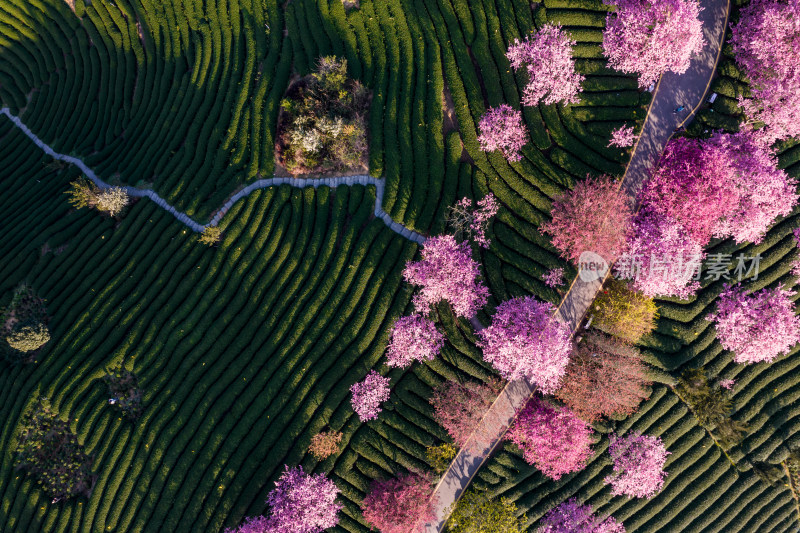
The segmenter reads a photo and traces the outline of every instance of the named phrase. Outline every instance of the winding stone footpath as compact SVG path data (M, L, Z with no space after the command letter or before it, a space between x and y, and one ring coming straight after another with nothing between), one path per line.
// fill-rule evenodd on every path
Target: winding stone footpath
M147 197L193 231L201 234L207 226L217 226L224 215L236 202L257 190L285 184L298 188L327 186L333 188L338 186L371 185L376 186L376 197L374 215L382 220L391 230L405 238L420 244L425 243L425 237L395 221L381 208L385 185L384 180L366 175L357 175L331 178L302 178L278 177L258 180L231 196L216 213L208 224L200 224L184 213L177 210L152 190L126 186L120 187L133 197ZM111 186L97 176L83 161L75 157L58 153L36 136L18 117L11 114L8 108L0 108L0 113L5 115L43 151L53 158L75 165L102 190Z
M700 13L704 31L705 45L699 56L693 59L687 72L681 75L669 72L662 76L655 91L640 135L622 181L622 187L632 198L636 197L642 185L656 163L666 143L677 128L688 122L703 103L719 59L730 10L730 0L699 0L703 9ZM508 384L484 415L478 427L458 454L436 487L433 494L435 521L426 524L425 533L438 533L442 530L454 504L469 486L474 476L500 443L517 413L525 404L535 391L535 386L520 379ZM602 285L602 279L586 282L576 277L555 313L555 318L575 332ZM475 319L470 322L477 331L484 327ZM683 113L673 113L681 104L688 110Z

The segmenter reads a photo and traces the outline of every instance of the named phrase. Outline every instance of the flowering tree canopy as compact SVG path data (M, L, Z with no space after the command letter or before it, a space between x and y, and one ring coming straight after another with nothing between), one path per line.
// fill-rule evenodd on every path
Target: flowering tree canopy
M800 80L800 5L797 0L754 0L741 10L739 23L732 27L731 41L736 61L750 80L751 99L740 98L740 102L751 121L764 124L767 142L800 135Z
M576 103L580 100L577 95L582 90L580 85L585 77L577 73L571 51L576 42L558 24L546 24L523 41L515 40L515 44L510 46L506 55L515 70L525 67L530 80L524 90L522 101L524 105L535 106L541 101L548 105L560 102L568 103Z
M522 410L506 435L506 440L512 441L521 448L525 461L537 467L545 475L555 480L559 480L562 475L583 469L587 461L593 454L591 447L591 436L593 432L590 426L578 417L569 409L555 406L538 398L532 398Z
M417 473L400 474L396 479L374 481L361 505L364 517L368 524L382 533L412 533L422 530L425 522L435 519L431 497L434 486L431 476Z
M578 182L574 189L554 199L552 209L552 220L542 225L540 231L551 235L553 245L560 251L562 256L576 263L583 252L594 252L609 262L615 261L623 249L631 229L632 209L630 200L617 181L607 176L596 178L587 176L585 180Z
M391 331L389 344L387 348L387 367L406 367L416 361L420 362L434 359L444 344L444 337L432 321L420 314L401 317L396 320Z
M789 298L796 293L782 288L766 289L748 295L740 288L728 288L720 295L715 312L707 318L714 321L718 339L724 348L732 351L734 362L741 363L769 362L782 354L786 354L800 339L800 319L795 314L793 301Z
M592 506L580 504L578 500L574 498L564 502L547 513L539 523L536 533L626 533L624 526L612 517L602 519L594 515Z
M565 284L564 275L564 270L561 266L550 270L543 275L542 278L545 284L549 287L553 288L561 286Z
M477 202L477 208L473 208L473 201L465 196L448 210L447 219L448 225L453 229L456 240L473 239L475 243L484 248L488 248L490 243L486 233L489 223L498 211L500 206L493 194L489 193Z
M778 168L778 161L773 152L758 131L746 130L735 134L715 133L706 143L706 150L723 154L716 159L724 161L728 164L717 169L725 169L728 186L733 188L737 195L738 201L733 212L722 218L718 232L721 236L732 236L738 243L750 241L759 243L777 217L789 215L798 202L797 181L789 177L785 171Z
M319 433L313 436L309 448L309 452L320 461L334 454L338 453L341 440L342 440L343 436L342 432L332 431L328 431Z
M729 163L719 150L707 150L702 140L682 137L670 140L667 144L655 171L645 185L640 196L640 202L660 215L680 223L695 242L705 245L714 233L719 236L719 223L722 217L734 211L738 200L736 192L728 180L729 175L721 169Z
M606 282L595 298L590 309L592 320L592 325L620 340L635 344L644 336L652 332L656 327L656 321L658 317L658 309L653 299L646 296L639 292L631 290L626 283L612 278Z
M612 494L643 498L650 498L662 489L666 474L663 470L668 453L659 437L644 435L636 432L632 432L624 437L619 437L613 434L610 436L609 453L613 461L613 473L605 478L604 482L612 486Z
M672 219L658 214L648 209L642 209L634 221L633 236L628 240L626 253L615 265L615 276L621 279L632 279L631 286L648 297L663 296L675 296L688 299L699 287L699 283L693 280L700 266L703 255L702 245L693 239L683 227Z
M723 238L731 236L738 242L752 241L759 242L777 216L788 216L797 202L796 181L777 168L777 161L770 149L758 136L758 132L746 130L735 134L717 132L706 140L683 138L671 140L667 145L656 170L645 186L640 197L641 202L656 212L680 223L697 242L704 245L714 236Z
M529 296L512 299L500 304L490 326L478 332L479 339L478 344L483 351L484 359L493 365L504 378L509 380L526 379L537 386L545 393L550 393L556 389L568 362L571 349L570 330L568 326L557 321L553 315L555 309L552 304L539 301Z
M624 125L612 131L612 136L607 146L608 147L614 146L622 148L629 147L634 145L637 137L634 132L633 126L628 126Z
M265 531L272 533L320 533L329 528L336 526L338 522L338 512L342 506L335 501L339 491L335 484L323 474L312 475L304 473L303 467L287 468L276 483L276 488L268 494L267 503L270 508L270 514Z
M458 447L463 447L472 433L479 424L482 417L498 394L491 386L472 382L461 383L454 381L445 381L434 389L430 402L434 409L434 418L448 433Z
M528 131L523 122L522 112L502 103L499 107L489 108L479 121L480 134L478 140L483 151L491 151L500 150L509 161L516 162L522 160L521 149L528 141Z
M409 283L422 286L420 290L414 297L414 304L419 309L424 309L443 300L448 302L457 316L471 318L488 300L488 289L480 280L479 265L472 257L468 242L459 242L451 235L442 235L427 239L424 244L420 261L408 263L403 273L404 277Z
M223 533L266 533L271 526L271 522L266 516L257 516L255 517L246 517L244 522L237 527L233 528L226 528Z
M697 0L605 0L605 4L616 5L616 12L610 12L607 17L602 46L611 67L626 73L638 74L640 87L646 87L655 81L668 70L682 75L688 69L692 56L700 52L704 44L701 22L699 18L700 7Z
M598 335L590 335L577 345L568 365L564 379L556 395L579 416L585 420L592 422L604 416L621 415L629 415L635 412L637 407L649 394L648 388L651 383L648 379L646 367L635 348L623 344L611 338Z
M350 388L352 395L351 403L354 410L358 415L362 423L375 419L382 410L380 404L389 399L390 394L390 390L389 386L390 378L382 376L373 370L366 377L363 381L355 384Z

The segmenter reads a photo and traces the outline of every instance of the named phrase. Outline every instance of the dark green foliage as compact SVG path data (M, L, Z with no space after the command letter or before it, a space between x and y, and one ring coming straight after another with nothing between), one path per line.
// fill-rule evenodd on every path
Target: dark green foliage
M746 434L748 427L746 423L731 418L732 402L728 391L716 384L712 385L708 379L704 369L698 368L685 370L677 382L675 389L680 396L690 407L702 425L711 429L720 442L725 448L729 448L739 443Z
M712 386L706 375L705 369L686 369L678 380L676 391L689 405L702 424L708 426L715 424L729 415L732 405L725 390L718 386Z
M79 495L89 496L94 482L91 470L92 459L86 454L76 435L71 431L68 423L58 417L57 413L51 409L49 400L43 397L23 416L14 457L15 468L26 471L37 478L37 482L48 496L56 500L64 499Z

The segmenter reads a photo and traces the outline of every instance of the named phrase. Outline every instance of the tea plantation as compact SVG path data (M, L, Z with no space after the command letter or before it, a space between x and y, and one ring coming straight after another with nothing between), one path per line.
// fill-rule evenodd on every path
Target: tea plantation
M367 533L358 505L371 481L410 468L429 468L424 450L447 439L428 402L433 387L448 378L492 379L468 324L439 309L448 339L441 356L430 363L392 372L392 396L377 421L362 424L351 410L348 388L374 368L379 369L392 320L411 311L411 290L400 274L418 248L373 217L374 187L268 188L237 202L221 219L222 242L210 248L155 203L140 198L119 220L71 208L64 193L80 171L53 162L4 116L0 118L0 305L25 281L46 301L52 339L29 365L0 364L0 532L219 532L265 510L264 500L286 463L329 474L342 491L343 515L335 531ZM492 246L479 255L494 304L527 293L556 303L561 296L540 280L545 271L559 266L574 274L537 229L549 216L551 199L588 174L623 175L630 151L606 147L611 131L623 124L642 126L651 94L639 91L636 79L608 69L600 49L606 9L601 0L547 0L540 6L524 0L365 0L347 10L340 0L4 0L0 5L0 107L6 107L57 152L79 157L108 183L147 187L202 224L234 191L275 172L274 140L281 100L291 80L309 73L322 55L346 57L350 75L372 91L369 121L369 174L386 181L383 209L406 227L429 236L444 231L446 208L460 198L494 194L503 206L491 229ZM584 471L551 483L508 448L488 462L475 484L515 500L530 524L573 493L624 521L628 531L796 531L797 506L788 487L770 488L745 467L735 468L669 387L658 383L638 414L615 425L661 435L670 450L667 487L646 503L611 497L601 480L609 466L597 459ZM736 380L736 416L750 423L749 437L729 455L738 467L748 460L778 462L796 445L797 354L770 365L736 366L721 348L704 316L723 283L712 282L690 304L662 300L659 330L644 341L649 363L674 375L693 365ZM586 76L580 105L522 107L531 138L519 164L479 150L476 124L487 108L505 102L518 108L525 75L513 73L505 56L506 46L549 21L562 23L576 41L577 69ZM97 481L90 496L52 503L31 478L13 469L13 455L21 414L40 396L48 396L91 453ZM794 280L788 272L797 253L790 233L800 222L796 216L776 225L762 244L742 249L764 255L758 287ZM109 407L104 370L120 363L135 371L144 393L142 417L131 423ZM729 60L721 62L713 115L703 112L697 123L735 128L733 99L743 81ZM344 433L342 453L320 462L306 452L312 436L327 427ZM784 146L780 164L800 176L800 146ZM733 251L725 241L710 252Z

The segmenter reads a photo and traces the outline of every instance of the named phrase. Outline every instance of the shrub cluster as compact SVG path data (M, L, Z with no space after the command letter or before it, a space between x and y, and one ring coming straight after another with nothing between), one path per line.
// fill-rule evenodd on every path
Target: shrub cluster
M278 157L289 173L296 175L316 173L327 171L365 170L367 159L367 134L366 117L370 100L369 91L358 82L347 78L347 61L333 56L320 57L316 70L310 75L299 80L290 87L286 97L282 100L278 131Z
M0 308L0 332L13 351L3 350L13 362L23 360L30 357L31 353L40 348L49 341L50 335L47 326L48 319L43 299L39 298L30 286L22 283L14 292L10 304L5 308Z
M32 410L23 415L22 426L15 451L15 466L34 475L38 483L48 495L56 500L81 494L89 496L93 483L91 468L92 460L84 451L75 434L71 432L68 423L60 419L52 409L47 398L41 398Z

